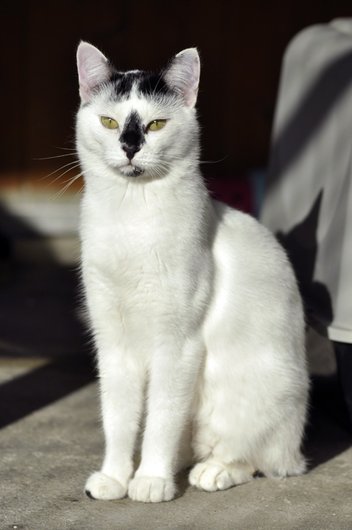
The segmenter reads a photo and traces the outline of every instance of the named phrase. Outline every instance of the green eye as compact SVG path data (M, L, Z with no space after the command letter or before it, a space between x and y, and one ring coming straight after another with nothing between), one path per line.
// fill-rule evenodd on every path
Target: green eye
M166 121L168 120L162 119L160 120L154 120L148 124L147 129L149 131L157 131L162 129L166 124Z
M109 129L117 129L119 126L117 121L109 117L105 116L101 116L100 119L103 126Z

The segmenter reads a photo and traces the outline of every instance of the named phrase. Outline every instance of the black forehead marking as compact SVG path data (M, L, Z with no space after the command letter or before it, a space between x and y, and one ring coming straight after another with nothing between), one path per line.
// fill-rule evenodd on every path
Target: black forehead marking
M136 84L138 92L146 96L156 95L175 94L168 86L164 80L162 74L156 74L151 72L141 71L132 71L123 73L118 72L114 72L110 78L110 82L113 86L114 92L118 99L129 96L134 85Z
M110 81L113 86L114 92L118 98L124 97L129 95L132 89L134 83L136 79L136 73L121 73L117 72L112 74Z
M130 113L125 122L123 130L120 137L120 142L126 144L130 146L140 146L144 141L144 137L142 123L138 113L134 111Z
M169 94L174 93L168 86L164 80L162 74L156 74L148 72L143 72L143 76L140 78L139 82L138 89L141 93L145 95L164 94Z

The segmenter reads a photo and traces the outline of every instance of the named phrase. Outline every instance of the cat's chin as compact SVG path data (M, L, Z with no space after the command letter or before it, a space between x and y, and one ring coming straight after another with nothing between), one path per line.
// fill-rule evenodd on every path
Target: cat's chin
M165 171L159 170L158 171L148 168L143 168L139 166L135 166L131 164L120 167L114 168L121 175L128 178L135 178L140 177L145 180L153 180L162 178L165 174Z
M123 176L128 177L138 177L144 174L144 169L137 166L128 165L121 168L119 168L119 170Z

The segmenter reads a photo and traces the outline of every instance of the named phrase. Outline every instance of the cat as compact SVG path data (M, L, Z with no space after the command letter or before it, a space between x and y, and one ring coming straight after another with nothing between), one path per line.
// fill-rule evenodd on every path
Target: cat
M134 500L146 502L170 501L176 496L175 475L184 466L193 465L189 475L189 484L206 491L223 490L251 480L257 470L267 476L299 475L305 471L306 463L301 451L309 388L305 354L304 318L300 296L292 269L284 252L273 236L252 217L213 200L207 191L199 169L199 126L195 110L200 74L199 54L195 48L183 50L158 74L137 70L122 72L116 70L99 50L89 43L80 42L77 55L81 103L76 119L76 142L85 183L82 199L80 228L83 282L87 308L97 351L103 425L105 437L105 455L101 470L90 475L85 486L86 495L96 499L120 499L127 495ZM134 464L138 436L142 429L140 464L136 470Z

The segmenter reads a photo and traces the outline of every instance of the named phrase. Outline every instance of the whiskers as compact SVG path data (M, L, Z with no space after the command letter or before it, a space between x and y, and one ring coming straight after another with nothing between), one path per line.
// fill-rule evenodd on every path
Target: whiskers
M226 160L229 156L230 155L226 155L220 159L214 160L198 160L198 163L202 165L207 164L217 164L222 162ZM184 157L172 156L172 160L175 161L184 161Z
M144 178L159 179L165 176L166 172L167 174L171 167L169 160L164 159L158 155L153 155L149 154L142 159L143 160L138 160L137 163L141 162L141 167L143 168L144 172L143 171Z
M71 177L62 183L64 184L63 188L58 191L54 196L55 200L63 196L66 191L71 187L71 185L83 176L83 172L81 172ZM83 189L83 185L78 191L79 195L82 191Z
M229 156L230 155L226 155L220 159L216 160L199 160L199 162L201 165L206 164L217 164L222 162L226 160Z
M169 157L165 157L160 154L146 157L143 161L143 166L144 166L146 175L148 175L153 178L161 178L165 176L172 168L178 162L187 162L184 157L172 155ZM217 160L198 160L197 163L201 165L206 164L217 164L222 162L228 158L228 154L222 158Z
M168 161L164 161L159 158L157 161L153 160L152 164L148 164L152 167L149 167L147 171L153 179L154 178L160 178L164 177L166 173L170 170L170 164Z
M66 175L80 168L80 163L77 157L78 155L76 149L60 148L61 149L70 151L71 152L48 157L35 158L35 160L43 161L56 159L60 159L67 157L73 157L74 159L62 165L48 174L45 175L39 180L44 181L42 180L49 181L46 185L51 186L57 183L64 185L58 192L53 195L53 199L60 198L77 180L81 178L83 174L81 171L71 176L62 182L61 183L61 179ZM79 191L79 194L82 190L82 187Z

